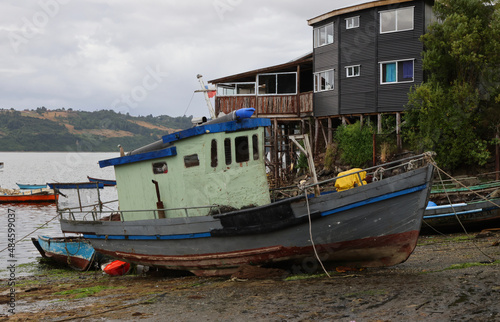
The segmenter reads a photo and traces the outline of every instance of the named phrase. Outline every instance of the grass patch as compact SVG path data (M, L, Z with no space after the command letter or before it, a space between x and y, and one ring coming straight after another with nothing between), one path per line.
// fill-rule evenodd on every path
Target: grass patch
M475 262L468 263L454 264L444 269L443 270L463 269L472 267L481 266L485 266L496 265L500 264L500 260L497 260L491 263L487 263Z
M310 279L321 278L326 277L326 275L325 273L322 273L318 274L302 274L290 276L286 278L285 277L285 281L307 280ZM337 273L335 272L330 272L330 275L335 274Z
M443 244L450 243L456 243L467 242L472 240L476 237L468 235L460 235L458 236L449 236L445 237L437 236L426 236L422 238L419 238L417 245L418 246L422 246L434 244L438 244L443 243Z
M352 297L369 296L384 295L388 294L388 291L386 290L366 290L368 291L364 291L346 294L346 297Z
M95 286L86 288L81 288L64 291L53 293L53 295L75 295L73 299L83 298L95 294L104 290L111 289L122 289L126 287L116 287L110 286L99 285Z
M16 265L16 269L18 272L25 273L32 273L37 271L38 269L38 263L34 262L29 262L31 263L25 263Z

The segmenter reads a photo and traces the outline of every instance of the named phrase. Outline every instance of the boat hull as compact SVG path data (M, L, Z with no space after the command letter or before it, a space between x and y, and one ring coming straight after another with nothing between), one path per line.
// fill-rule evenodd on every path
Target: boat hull
M53 203L57 201L58 199L58 194L34 194L30 195L28 194L26 195L0 195L0 203Z
M134 263L178 270L187 270L197 275L209 276L230 275L243 264L266 265L285 264L295 271L311 272L319 266L314 254L316 250L323 264L330 267L344 265L359 267L392 266L405 261L415 248L430 190L433 168L431 164L425 167L353 189L309 198L297 197L263 206L212 216L126 221L80 221L61 219L61 227L64 232L82 233L98 252Z
M94 178L87 176L88 180L91 182L99 182L103 183L104 186L116 186L116 180L110 180Z
M95 249L84 239L80 237L57 237L53 238L45 236L38 236L38 238L32 238L33 243L43 257L52 259L57 262L67 265L76 270L87 270L95 258L96 254Z
M489 201L484 201L469 203L455 204L453 207L449 206L428 207L425 212L422 228L422 233L429 234L440 232L453 232L467 230L480 230L498 226L500 223L500 208L496 205L500 205L500 199L496 199Z
M48 186L45 184L22 184L16 183L19 188L20 189L24 190L41 189L45 188Z

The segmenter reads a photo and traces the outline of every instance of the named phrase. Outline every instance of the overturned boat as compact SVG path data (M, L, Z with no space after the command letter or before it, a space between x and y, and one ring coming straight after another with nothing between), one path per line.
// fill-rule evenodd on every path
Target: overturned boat
M94 207L86 211L79 207L59 209L62 232L79 233L90 242L97 252L133 263L175 270L186 270L200 276L218 276L231 275L243 264L266 266L285 266L295 271L310 272L318 268L320 261L327 269L346 264L352 267L391 266L405 261L415 249L432 182L433 166L425 161L424 154L401 162L402 170L386 171L399 174L387 177L377 175L371 183L361 180L357 187L336 193L331 181L303 187L301 195L271 202L266 173L264 147L265 127L270 125L270 120L250 117L254 109L245 109L224 118L207 122L189 129L163 136L162 140L117 158L99 161L101 167L114 166L120 210L113 213L104 211L102 207ZM318 193L320 184L327 184L331 190ZM366 174L367 169L348 175Z

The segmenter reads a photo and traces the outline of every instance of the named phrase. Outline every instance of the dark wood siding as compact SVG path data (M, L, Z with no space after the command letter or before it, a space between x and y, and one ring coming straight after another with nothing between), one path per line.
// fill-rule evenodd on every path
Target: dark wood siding
M316 48L315 47L313 52L314 62L313 73L331 69L334 69L334 89L329 91L314 93L314 116L322 116L335 115L339 113L339 98L338 91L339 79L338 75L339 71L339 53L338 49L339 39L338 34L339 26L338 19L333 20L329 20L314 27L314 28L322 26L329 23L334 23L334 42L331 44Z
M408 92L412 86L419 84L423 81L421 54L423 47L419 39L425 31L425 25L429 20L429 1L422 0L408 2L366 9L333 17L312 27L317 27L330 22L335 18L335 40L334 44L314 49L313 55L314 61L314 72L331 68L335 69L335 91L314 94L314 112L316 116L340 115L385 112L394 112L403 111L408 99ZM399 9L404 7L414 7L414 26L413 30L380 34L380 11ZM380 84L380 62L405 60L414 59L414 81L408 83ZM358 28L346 29L345 18L360 16L360 24ZM360 65L360 76L347 78L345 66Z
M424 14L425 12L424 3L419 1L409 3L405 3L398 6L382 7L377 10L377 19L380 11L406 7L414 7L414 26L413 30L382 34L378 33L378 62L408 59L415 59L414 64L414 81L409 83L391 84L380 84L380 64L378 67L378 112L394 112L403 111L405 105L408 101L408 93L411 87L423 81L423 75L421 57L423 46L419 39L423 32L425 23Z
M338 96L331 93L329 93L334 91L328 91L324 92L314 93L314 115L318 117L320 116L339 115L339 111Z
M373 62L377 54L376 45L376 40L378 28L375 10L364 10L358 12L341 16L340 27L341 38L340 51L341 62L340 67L340 110L341 114L349 114L372 113L376 112L376 88L377 84L374 80L377 76L377 65ZM346 66L360 65L360 76L347 78L346 74ZM345 19L359 15L359 28L346 29Z

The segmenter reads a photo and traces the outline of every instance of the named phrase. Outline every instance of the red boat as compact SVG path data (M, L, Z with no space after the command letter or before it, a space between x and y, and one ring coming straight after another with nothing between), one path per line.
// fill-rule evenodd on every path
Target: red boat
M40 189L17 191L18 190L1 189L0 194L0 203L48 203L57 202L59 194L55 193L53 189Z

